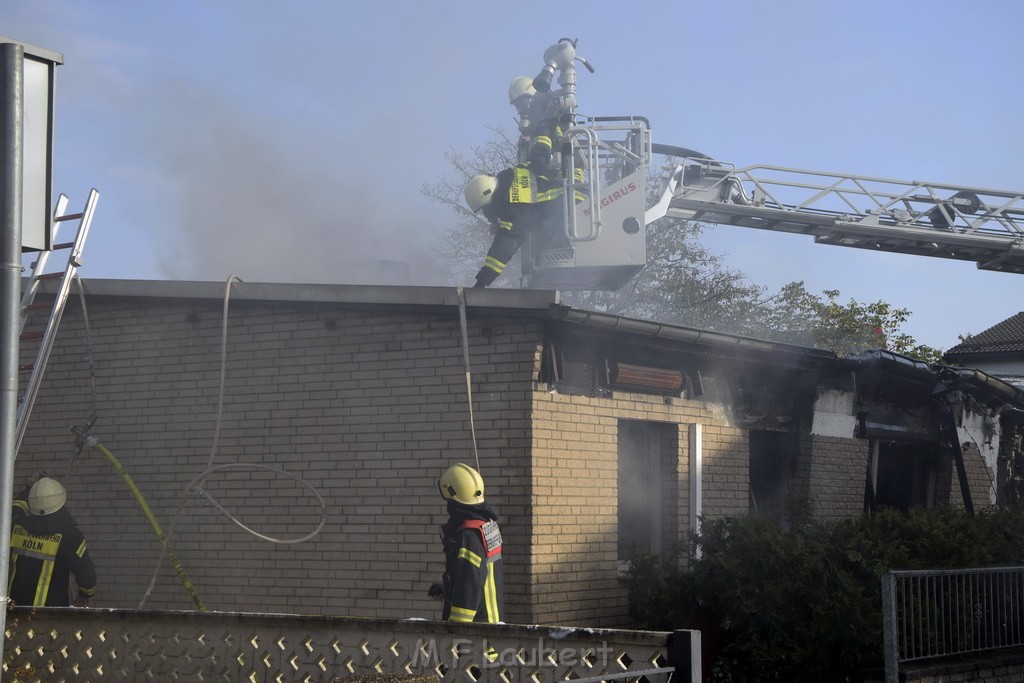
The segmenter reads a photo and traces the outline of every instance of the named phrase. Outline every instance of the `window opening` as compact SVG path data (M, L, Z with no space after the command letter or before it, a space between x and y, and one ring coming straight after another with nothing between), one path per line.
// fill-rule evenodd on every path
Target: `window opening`
M678 478L676 474L678 428L677 424L621 420L618 429L618 559L623 562L635 551L655 553L667 551L678 532L675 520L678 503Z
M911 507L919 507L932 508L934 500L935 476L934 457L936 445L926 442L878 441L878 451L877 480L875 502L877 506L885 505L902 510L907 510Z
M750 430L749 436L749 508L752 513L778 516L783 512L785 498L788 488L788 465L793 461L794 439L789 432Z

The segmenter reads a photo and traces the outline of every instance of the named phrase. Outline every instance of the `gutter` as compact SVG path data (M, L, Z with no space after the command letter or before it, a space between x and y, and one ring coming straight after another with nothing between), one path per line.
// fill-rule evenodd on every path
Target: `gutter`
M550 315L556 320L600 329L674 341L697 344L734 351L764 353L784 353L816 357L821 360L836 361L841 360L831 351L764 340L755 338L629 318L607 313L576 309L560 304L552 304L549 308Z

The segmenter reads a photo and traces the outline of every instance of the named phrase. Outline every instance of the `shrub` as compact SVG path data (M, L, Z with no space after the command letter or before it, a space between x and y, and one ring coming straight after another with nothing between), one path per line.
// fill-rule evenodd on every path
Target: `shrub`
M701 533L690 541L702 551L700 559L689 559L689 552L667 556L635 555L630 576L630 613L646 629L694 628L699 614L722 636L712 672L712 681L837 681L858 679L864 669L882 667L881 576L885 570L1001 566L1024 563L1024 515L1015 511L991 511L972 516L953 508L904 512L887 509L853 520L834 522L814 521L807 504L789 504L787 529L780 529L774 520L753 515L702 521Z

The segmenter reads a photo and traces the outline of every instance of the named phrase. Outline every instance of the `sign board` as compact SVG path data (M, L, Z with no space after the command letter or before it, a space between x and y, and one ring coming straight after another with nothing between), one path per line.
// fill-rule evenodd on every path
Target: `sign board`
M63 63L63 56L59 53L34 46L0 35L0 43L14 43L22 46L24 53L23 65L24 101L23 136L22 249L27 252L51 249L51 228L53 200L52 182L55 67Z

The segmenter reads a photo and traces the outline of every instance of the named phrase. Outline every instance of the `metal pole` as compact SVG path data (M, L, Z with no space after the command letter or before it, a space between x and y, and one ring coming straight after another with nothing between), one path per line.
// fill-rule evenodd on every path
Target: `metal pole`
M891 570L882 574L881 586L885 674L885 683L899 683L899 645L898 616L896 602L896 580Z
M0 653L3 652L9 577L8 550L12 517L14 466L16 455L15 439L18 392L18 373L22 220L24 85L24 51L21 45L3 42L0 46L0 144L2 151L0 162L0 462L0 547L4 548L0 562L0 589L4 598L0 611Z
M701 639L701 632L697 630L675 630L668 636L667 649L667 664L675 669L674 680L680 683L700 683L703 679L703 669Z

